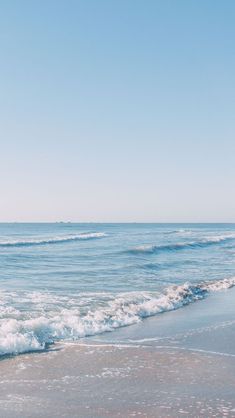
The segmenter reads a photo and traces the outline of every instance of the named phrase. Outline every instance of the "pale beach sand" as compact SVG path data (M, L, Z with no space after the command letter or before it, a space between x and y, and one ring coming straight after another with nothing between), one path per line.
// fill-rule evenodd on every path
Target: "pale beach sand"
M97 417L176 417L180 416L193 417L235 417L235 358L169 349L158 349L154 347L117 347L107 346L75 346L67 346L64 350L41 354L27 355L1 362L0 399L0 416L8 418L19 417Z

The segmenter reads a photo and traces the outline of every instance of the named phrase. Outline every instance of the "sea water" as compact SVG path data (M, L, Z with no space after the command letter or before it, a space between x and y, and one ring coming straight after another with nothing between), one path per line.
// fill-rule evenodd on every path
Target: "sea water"
M119 328L143 322L145 318L169 311L183 308L187 305L210 297L211 293L235 286L235 224L78 224L68 223L40 224L0 224L0 355L13 354L37 350L43 350L49 345L59 341L79 340L84 337L110 332Z

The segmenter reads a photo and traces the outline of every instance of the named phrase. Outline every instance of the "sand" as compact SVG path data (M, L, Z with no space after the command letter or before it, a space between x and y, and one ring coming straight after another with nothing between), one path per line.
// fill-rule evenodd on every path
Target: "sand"
M181 350L152 347L134 346L114 346L108 345L98 346L90 344L90 346L68 345L64 348L47 353L19 356L13 359L8 359L1 362L0 398L0 416L6 418L25 417L97 417L176 417L180 416L193 417L235 417L235 357Z
M147 320L140 324L98 337L85 339L77 343L68 343L54 346L46 352L27 354L0 360L0 418L64 418L144 417L152 418L181 417L235 417L235 289L185 308Z

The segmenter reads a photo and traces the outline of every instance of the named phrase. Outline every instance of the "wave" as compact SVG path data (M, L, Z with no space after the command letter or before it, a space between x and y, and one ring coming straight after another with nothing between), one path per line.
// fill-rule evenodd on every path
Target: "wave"
M84 233L72 235L59 236L51 237L53 238L34 239L18 240L4 241L0 241L0 247L14 247L42 245L53 244L68 242L80 240L86 240L100 238L107 236L108 235L102 232L95 232L93 233Z
M179 235L183 234L184 235L190 235L192 234L192 230L186 229L176 229L178 230L173 230L165 231L164 234L165 235L179 234Z
M40 304L40 311L35 310L32 317L23 317L24 313L3 304L2 307L0 325L0 355L12 354L16 354L38 350L43 350L49 345L61 340L77 340L80 338L99 334L112 331L118 328L134 324L139 322L148 317L161 313L175 310L205 298L211 292L223 290L235 286L235 277L221 280L194 284L187 283L177 286L171 286L167 288L161 293L137 292L130 292L117 295L116 296L108 294L105 304L101 304L97 309L91 309L91 305L85 313L80 307L62 308L63 304L58 304L58 296L55 296L56 307L52 310L52 304L53 296L47 298L43 293L36 299ZM49 311L45 305L42 311L42 301L50 307ZM34 294L31 299L36 303ZM9 294L5 301L9 301ZM5 295L2 292L1 297Z
M232 235L226 235L213 237L209 237L201 240L188 242L169 243L160 245L147 245L149 244L139 246L128 250L125 252L137 254L140 253L150 253L148 254L169 251L175 251L182 250L190 248L190 249L201 248L209 246L218 244L222 242L226 242L235 238L235 234L230 234Z

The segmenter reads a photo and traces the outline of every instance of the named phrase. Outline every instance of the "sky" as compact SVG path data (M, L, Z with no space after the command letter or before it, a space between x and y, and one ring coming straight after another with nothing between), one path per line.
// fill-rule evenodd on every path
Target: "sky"
M60 221L89 222L235 222L235 125L234 121L235 89L235 2L231 0L27 0L0 0L0 222Z

